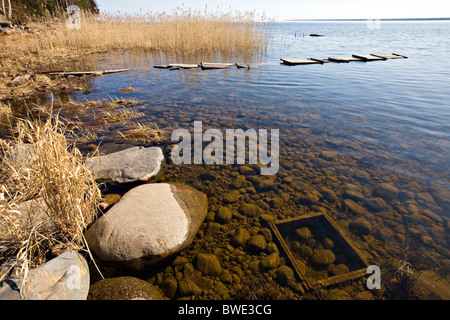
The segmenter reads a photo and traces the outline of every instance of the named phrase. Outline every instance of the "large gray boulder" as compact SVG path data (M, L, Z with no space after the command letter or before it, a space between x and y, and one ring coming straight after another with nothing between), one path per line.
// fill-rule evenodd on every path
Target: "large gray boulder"
M21 295L19 291L22 279L21 275L9 277L0 283L0 300L86 300L89 291L90 279L88 265L85 259L75 251L66 252L51 260L37 268L29 270Z
M151 147L147 148L141 147L134 147L109 154L96 158L91 158L86 161L86 166L91 169L96 181L102 183L124 183L140 181L148 181L152 178L156 177L160 171L164 160L164 156L161 148L157 147Z
M206 195L189 186L178 184L157 183L159 184L145 184L132 189L128 192L103 216L92 225L86 233L86 238L90 248L102 262L116 266L129 268L139 271L157 263L166 258L186 248L193 240L207 213L207 200Z

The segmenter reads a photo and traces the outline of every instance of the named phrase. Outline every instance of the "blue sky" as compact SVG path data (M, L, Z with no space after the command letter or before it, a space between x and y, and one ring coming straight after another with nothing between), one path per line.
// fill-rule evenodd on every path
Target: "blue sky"
M195 9L204 9L207 4L209 9L225 11L229 9L243 11L251 11L255 10L260 13L265 12L266 15L278 20L295 19L327 19L331 18L346 19L352 19L356 18L365 19L398 18L423 18L450 17L450 0L373 0L369 1L355 0L270 0L178 0L159 0L155 1L137 0L96 0L101 11L113 12L117 11L133 13L145 12L169 12L181 5Z

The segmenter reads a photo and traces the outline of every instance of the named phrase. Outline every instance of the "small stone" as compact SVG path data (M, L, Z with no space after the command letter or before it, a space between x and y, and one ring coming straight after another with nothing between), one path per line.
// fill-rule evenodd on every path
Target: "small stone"
M398 194L398 189L391 185L392 184L385 183L381 183L374 189L373 193L374 195L382 197L384 200L389 201L394 199L397 198Z
M296 229L296 234L301 241L306 241L313 236L312 235L312 234L308 227L304 227L302 228Z
M257 186L256 184L256 190L259 192L267 192L272 190L276 190L277 189L273 181L271 180L263 180L265 181L261 181Z
M231 183L231 187L237 189L245 188L247 186L247 182L245 180L241 179L237 179L235 180Z
M326 187L322 187L320 190L321 193L324 198L325 199L330 202L338 202L338 198L335 192L332 190Z
M414 200L415 197L413 192L409 191L400 191L398 195L399 200L403 202Z
M261 267L265 269L272 269L277 268L280 263L280 257L278 253L275 252L265 257L261 260Z
M304 258L308 258L312 256L313 255L313 251L310 247L305 245L301 245L299 249L299 251L300 255Z
M294 271L289 267L285 265L284 265L277 268L276 278L277 280L281 285L288 286L294 283L295 283L295 278Z
M230 271L225 269L222 273L220 277L220 279L223 283L230 284L233 282L233 278L231 273Z
M348 211L356 215L360 215L364 214L365 210L364 208L352 200L350 199L345 199L344 202L345 206L347 207Z
M279 251L276 244L273 242L269 242L267 245L266 250L271 253L276 252L278 253Z
M223 197L223 201L226 203L235 203L239 201L239 196L240 194L238 190L234 190L234 191L229 192L224 195Z
M343 196L346 198L351 199L355 201L363 201L364 199L364 195L360 192L351 189L347 189L344 193Z
M240 166L239 169L240 174L244 176L251 176L256 175L256 173L250 166L244 165L242 166Z
M263 210L261 208L254 204L249 203L245 203L241 205L239 209L239 212L245 215L245 216L252 217L258 216L262 214L263 214Z
M182 296L186 296L199 295L202 293L202 289L193 282L192 280L188 279L183 279L179 282L178 286L179 290L179 295Z
M353 231L358 234L363 235L367 235L371 233L372 226L371 225L367 220L362 219L358 219L349 223L349 229Z
M330 291L326 298L328 299L326 300L351 300L351 297L348 292L347 292L343 290L334 289Z
M283 199L279 198L274 198L276 199L272 199L270 203L270 206L275 209L281 208L285 203L285 201Z
M338 153L333 151L322 151L321 153L321 157L329 161L336 159L338 155Z
M422 236L421 239L422 243L428 246L434 246L434 242L432 238L428 236Z
M175 296L178 288L178 284L175 278L171 277L166 279L165 279L160 286L165 295L169 298L173 299Z
M232 218L232 212L229 208L221 206L218 210L216 216L215 215L215 220L220 223L225 224L230 223Z
M263 235L255 235L250 238L248 242L248 247L250 251L255 252L260 252L266 249L267 245L267 243Z
M231 243L237 247L246 245L246 244L250 237L250 233L248 230L241 227L239 227L235 232L233 237L231 241Z
M270 214L263 214L259 216L260 221L265 225L269 225L270 223L274 221L273 215L272 217Z
M89 291L88 300L165 300L166 298L160 289L143 280L132 277L119 277L117 278L107 278L97 282L91 286Z
M366 207L371 211L374 212L378 212L383 211L388 209L388 206L385 201L381 198L371 198L373 199L368 199L365 203Z
M222 269L220 262L216 255L212 254L203 253L199 253L196 259L196 269L200 271L203 275L211 276L216 277L221 275Z
M299 201L301 204L310 205L318 204L320 200L320 198L312 193L310 192L304 192L303 194L299 196Z
M318 267L327 267L333 263L334 263L335 259L336 259L335 256L331 250L325 249L319 249L315 250L311 258L311 263L317 266Z
M260 231L261 234L263 235L267 242L271 242L272 240L272 235L271 231L267 228L262 228Z
M229 289L220 281L216 283L214 287L214 291L223 299L228 299L229 297Z
M334 246L334 244L332 240L326 237L323 240L323 245L325 249L332 249Z
M339 275L341 275L349 272L349 271L348 267L344 264L338 264L340 265L336 265L332 267L331 267L330 271L332 276Z

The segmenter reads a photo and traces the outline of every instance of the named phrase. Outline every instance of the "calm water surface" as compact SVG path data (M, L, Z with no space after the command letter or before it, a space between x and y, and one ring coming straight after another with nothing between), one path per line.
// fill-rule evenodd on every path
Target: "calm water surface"
M312 211L327 211L338 220L372 261L381 263L390 258L401 259L406 253L421 249L429 264L426 268L437 271L445 277L448 273L441 271L450 257L448 247L448 219L450 215L450 55L450 22L382 22L379 29L371 29L361 22L319 22L289 23L275 23L267 53L259 56L223 58L224 62L248 63L252 69L203 70L198 69L175 71L153 69L152 65L179 62L221 61L218 57L190 57L183 60L162 55L126 54L114 58L107 55L96 62L97 68L130 67L132 71L92 79L89 94L75 93L75 99L104 99L108 96L139 99L138 109L146 114L144 118L162 126L192 128L194 119L203 121L205 127L230 128L280 129L281 170L277 176L270 178L277 188L269 192L241 192L241 201L257 203L276 218L285 218ZM219 179L202 181L192 168L169 166L167 180L176 179L193 184L210 196L210 211L215 211L223 202L222 196L234 188L228 186L234 176L240 179L238 167L200 166L198 173L213 172ZM322 65L288 66L280 65L280 58L322 58L372 53L376 54L397 53L409 58L375 62L329 63ZM348 229L348 222L355 219L344 203L347 191L354 186L365 198L355 201L367 210L363 217L375 227L371 238L363 237ZM374 197L373 190L382 182L388 182L403 193L393 200L389 200L382 212L368 208L366 201ZM308 203L301 199L306 194L285 177L293 177L294 182L308 183L315 192L325 186L335 191L339 202ZM282 195L286 201L282 207L272 205L274 199ZM333 159L323 155L322 151L335 151L338 155ZM130 86L137 91L124 94L119 90ZM325 37L309 37L309 33L320 33ZM238 205L230 204L232 208L237 210Z

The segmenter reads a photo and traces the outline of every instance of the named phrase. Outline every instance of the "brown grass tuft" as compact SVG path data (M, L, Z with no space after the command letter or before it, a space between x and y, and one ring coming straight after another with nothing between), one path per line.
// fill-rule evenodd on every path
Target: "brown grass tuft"
M25 280L28 270L41 264L46 261L46 257L52 247L58 244L77 249L86 249L83 231L95 219L101 195L91 173L83 164L83 158L76 146L69 146L64 133L64 128L58 118L52 116L44 124L23 120L17 121L16 137L11 141L0 140L2 159L0 166L1 177L0 210L0 264L5 263L15 270L16 274L22 274ZM28 215L22 203L33 199L40 214Z

